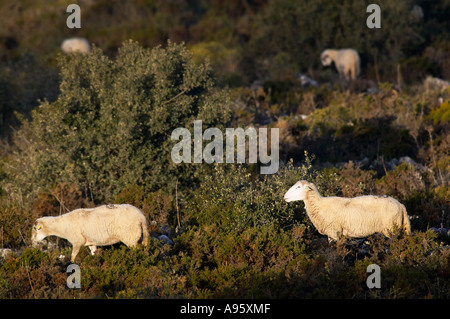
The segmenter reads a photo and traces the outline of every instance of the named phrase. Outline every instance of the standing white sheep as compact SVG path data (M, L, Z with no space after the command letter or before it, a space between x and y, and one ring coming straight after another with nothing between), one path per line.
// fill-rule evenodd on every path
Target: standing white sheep
M34 246L48 236L54 235L68 240L73 246L71 258L71 262L75 262L75 259L79 251L82 246L89 246L92 255L94 254L98 246L111 245L121 241L129 247L135 247L141 240L144 245L148 244L149 235L146 218L139 209L131 205L125 204L120 205L105 205L94 208L86 209L88 208L77 209L63 215L54 217L49 216L37 219L32 230L32 242Z
M84 54L89 54L91 51L91 47L87 39L83 38L75 37L73 38L66 39L62 42L61 46L61 50L66 53L77 52Z
M365 237L378 232L390 237L395 228L402 229L409 236L411 232L409 219L406 210L404 206L392 197L382 196L362 196L353 198L331 197L322 197L313 183L301 180L289 189L283 197L287 202L303 200L305 204L306 213L320 234L326 235L331 239L336 241L342 236L347 236L353 238L358 238Z
M332 49L328 49L323 51L321 55L321 61L324 66L329 66L334 61L337 70L341 78L347 79L347 81L356 79L360 72L360 59L359 55L357 51L353 49L344 49L338 50Z

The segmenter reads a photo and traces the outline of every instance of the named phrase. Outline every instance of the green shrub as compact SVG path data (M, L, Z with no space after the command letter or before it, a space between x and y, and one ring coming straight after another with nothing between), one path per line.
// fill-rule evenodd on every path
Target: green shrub
M130 186L120 192L114 199L114 203L121 204L131 204L141 209L149 222L155 222L160 225L175 225L177 221L176 219L174 205L174 200L171 196L167 195L161 190L145 194L143 187L137 186Z
M81 283L83 290L92 293L113 297L122 290L143 281L148 273L146 270L156 264L157 253L160 251L153 244L150 251L141 247L129 248L122 244L117 248L114 247L104 250L100 256L89 256L83 260L80 266L82 270Z
M387 91L369 99L363 99L359 97L350 97L345 94L339 95L335 94L334 100L327 107L313 111L305 121L308 126L309 135L304 138L305 147L319 157L333 162L353 160L360 160L366 156L370 161L381 155L389 159L407 155L413 157L417 154L417 146L413 135L415 127L399 125L398 113L406 111L411 108L403 97L396 96L392 97L390 92Z
M79 185L95 201L110 201L121 190L130 185L140 185L147 191L161 188L174 189L177 175L181 186L195 181L194 172L200 168L195 165L176 165L171 159L171 149L175 143L170 138L172 130L178 127L192 128L194 119L202 120L204 125L220 127L229 119L224 93L214 89L209 64L196 65L186 47L169 42L166 48L158 47L148 51L131 40L123 43L115 60L111 60L102 54L101 49L95 48L91 54L86 56L74 54L61 56L59 63L62 81L60 87L61 92L55 103L44 102L32 112L32 121L25 122L14 138L19 152L10 158L10 168L5 172L8 176L6 184L8 192L27 198L63 182ZM14 180L14 186L7 183Z
M32 248L34 249L29 248L29 249L24 250L22 254L20 256L18 262L23 263L33 269L33 268L37 268L41 263L49 258L48 254L41 251L37 249Z
M28 210L22 208L17 205L9 205L5 203L0 203L0 237L2 247L19 247L25 244L26 245L30 244L31 228L35 216Z
M337 179L334 174L327 175L312 169L312 159L306 152L306 159L304 163L297 167L290 162L279 170L277 174L254 177L244 165L231 165L219 164L215 165L213 174L205 176L199 189L194 191L191 199L186 203L184 213L187 220L194 224L203 225L216 225L220 231L229 232L240 232L248 228L266 225L276 225L281 228L289 228L304 218L304 211L300 210L301 204L290 205L284 201L283 196L286 191L301 178L314 182L324 195L332 194L338 186L334 183Z
M436 240L436 234L430 230L426 232L416 232L411 236L407 236L391 240L389 244L389 252L383 261L383 287L390 287L388 291L385 291L386 295L392 298L423 298L428 297L448 298L449 294L449 285L448 281L442 281L442 277L449 271L449 251Z
M436 125L437 124L445 124L450 122L450 101L448 100L447 100L439 106L439 107L432 110L427 117Z
M402 77L406 83L410 84L412 83L416 83L419 81L423 81L427 76L431 75L435 76L440 77L440 68L437 62L425 56L417 57L416 55L400 61Z

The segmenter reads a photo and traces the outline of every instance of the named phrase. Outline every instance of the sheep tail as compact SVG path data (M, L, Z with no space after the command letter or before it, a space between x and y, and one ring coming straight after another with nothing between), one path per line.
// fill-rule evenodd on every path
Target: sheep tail
M406 208L403 205L402 210L402 219L403 225L402 223L404 233L407 235L411 235L411 228L409 218L407 214Z

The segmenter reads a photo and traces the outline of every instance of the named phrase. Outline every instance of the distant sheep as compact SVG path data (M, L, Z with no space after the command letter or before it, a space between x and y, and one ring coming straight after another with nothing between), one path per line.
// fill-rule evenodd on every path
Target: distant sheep
M362 196L353 198L331 197L322 197L313 183L301 180L289 189L283 197L287 202L303 200L305 204L306 213L320 234L326 235L331 239L337 241L342 236L347 236L353 238L358 238L365 237L378 232L390 237L396 226L403 230L407 236L411 234L410 222L405 207L393 198L385 196Z
M448 88L450 87L450 82L442 79L430 76L427 76L424 82L424 85L427 93L434 90L442 92Z
M46 217L38 218L35 223L32 232L32 242L34 246L48 236L52 235L67 239L73 245L71 260L74 263L81 246L89 246L92 254L94 254L98 246L111 245L121 241L129 247L135 247L141 240L144 245L148 244L149 235L146 218L139 209L131 205L125 204L120 205L105 205L94 208L86 209L88 208L77 209L63 215L55 217Z
M75 38L70 38L63 41L61 45L61 47L62 51L66 53L77 52L84 54L89 54L91 51L91 47L87 39L83 38L73 37Z
M341 78L347 79L347 81L356 79L360 72L360 59L359 55L357 51L353 49L346 49L338 50L332 49L328 49L323 51L321 55L321 61L324 66L329 66L334 61L337 70Z

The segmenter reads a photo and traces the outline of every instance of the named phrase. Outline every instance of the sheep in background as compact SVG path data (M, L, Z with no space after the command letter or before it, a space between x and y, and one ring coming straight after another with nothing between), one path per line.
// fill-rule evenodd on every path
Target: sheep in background
M332 49L328 49L323 51L321 55L321 61L324 66L329 66L334 61L337 70L341 78L345 78L347 81L356 79L360 72L360 60L359 55L357 51L353 49L346 49L338 50Z
M83 38L73 37L75 38L70 38L63 41L61 45L61 47L62 51L66 53L77 52L84 54L89 54L91 51L91 47L87 39Z
M73 246L71 258L72 264L82 246L89 246L92 255L94 254L98 246L111 245L120 242L122 242L129 247L135 247L141 240L144 245L148 244L149 235L146 218L139 209L131 205L125 204L120 205L105 205L89 209L77 209L57 217L46 217L38 218L35 223L32 232L32 242L34 247L47 236L54 235L68 240Z
M430 76L427 76L425 80L424 81L424 86L426 90L427 93L434 90L442 92L448 88L450 87L450 82L442 79Z
M359 238L368 236L378 232L390 237L395 228L402 229L409 236L411 232L409 219L405 207L392 197L382 196L363 196L351 198L333 197L322 197L313 183L301 180L289 189L284 196L285 202L303 200L305 204L306 213L320 234L327 235L331 239L337 241L342 236L347 236L353 238Z

